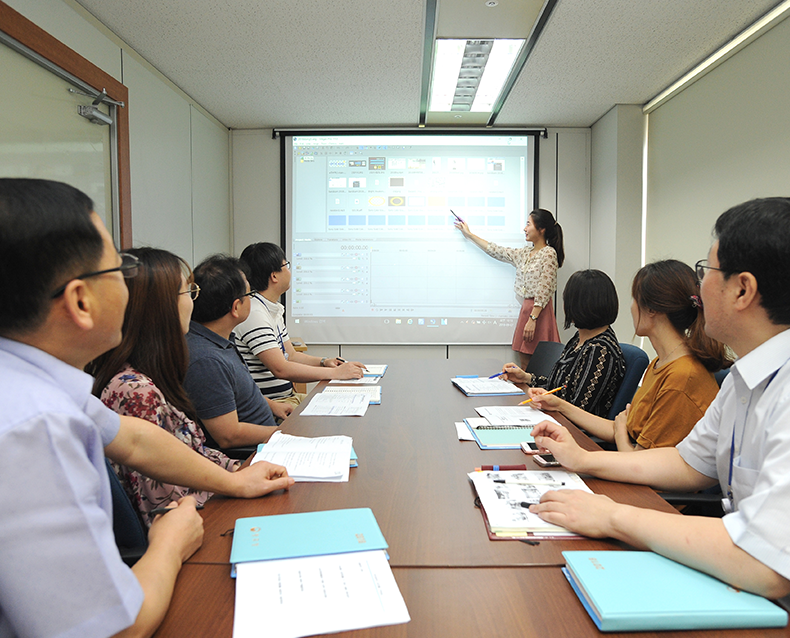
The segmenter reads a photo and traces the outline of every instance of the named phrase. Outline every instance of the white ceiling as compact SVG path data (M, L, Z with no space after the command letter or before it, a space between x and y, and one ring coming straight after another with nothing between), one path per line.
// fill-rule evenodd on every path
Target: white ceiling
M78 0L82 5L208 111L230 128L389 126L414 126L418 123L425 14L425 0ZM590 126L616 104L643 104L774 6L778 0L560 0L497 120L496 126ZM440 16L459 10L471 0L440 0ZM486 11L507 15L508 6L527 0L500 0L500 6ZM470 33L469 37L497 35Z

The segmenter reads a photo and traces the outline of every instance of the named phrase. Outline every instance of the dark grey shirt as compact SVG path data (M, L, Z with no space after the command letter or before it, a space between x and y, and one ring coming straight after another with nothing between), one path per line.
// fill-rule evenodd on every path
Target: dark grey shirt
M241 356L233 343L192 320L187 337L189 349L190 361L184 385L200 419L211 419L233 411L237 412L239 421L262 425L272 426L276 425L271 409L255 383ZM208 445L216 447L216 443L206 431Z

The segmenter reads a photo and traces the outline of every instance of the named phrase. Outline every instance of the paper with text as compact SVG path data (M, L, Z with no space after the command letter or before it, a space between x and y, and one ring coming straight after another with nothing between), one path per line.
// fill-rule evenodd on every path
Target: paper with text
M349 469L352 446L352 437L342 435L319 437L302 437L289 435L277 430L265 445L260 446L252 461L254 463L265 460L285 467L292 478L298 482L348 482L350 473Z
M370 403L367 395L359 393L329 393L323 392L314 396L300 414L300 416L364 416Z

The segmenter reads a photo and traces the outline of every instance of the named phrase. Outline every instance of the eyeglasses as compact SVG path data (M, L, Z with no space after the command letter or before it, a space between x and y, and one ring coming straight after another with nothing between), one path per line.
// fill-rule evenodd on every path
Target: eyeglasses
M128 253L119 253L122 261L120 266L113 268L85 273L73 278L61 286L52 293L51 298L56 298L64 293L65 289L70 282L76 279L82 280L100 275L118 271L122 274L124 278L131 278L136 276L139 271L140 261L136 256Z
M724 270L720 268L710 266L705 263L708 259L702 259L695 263L695 269L696 277L699 284L702 281L705 275L705 269L714 270L724 272Z
M180 295L189 294L193 301L197 299L199 295L200 291L200 287L196 283L192 283L187 286L187 289L178 293Z
M258 291L256 290L250 290L250 291L239 296L239 299L241 299L245 297L250 296L250 297L256 294L257 294Z
M290 269L291 262L287 260L282 264L281 269L286 268Z

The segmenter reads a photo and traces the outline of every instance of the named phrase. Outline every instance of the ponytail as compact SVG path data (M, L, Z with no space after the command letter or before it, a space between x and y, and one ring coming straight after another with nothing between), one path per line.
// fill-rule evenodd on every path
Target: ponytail
M545 209L535 209L530 214L533 220L535 227L539 230L545 230L545 237L546 243L556 251L559 268L563 265L565 256L564 249L563 232L560 224L556 222L552 213Z
M704 318L701 301L698 295L695 273L688 265L677 260L665 260L649 264L640 269L635 276L632 285L632 296L640 309L646 309L666 315L671 324L682 337L688 349L711 373L730 366L732 362L732 358L723 344L709 337L704 330Z

